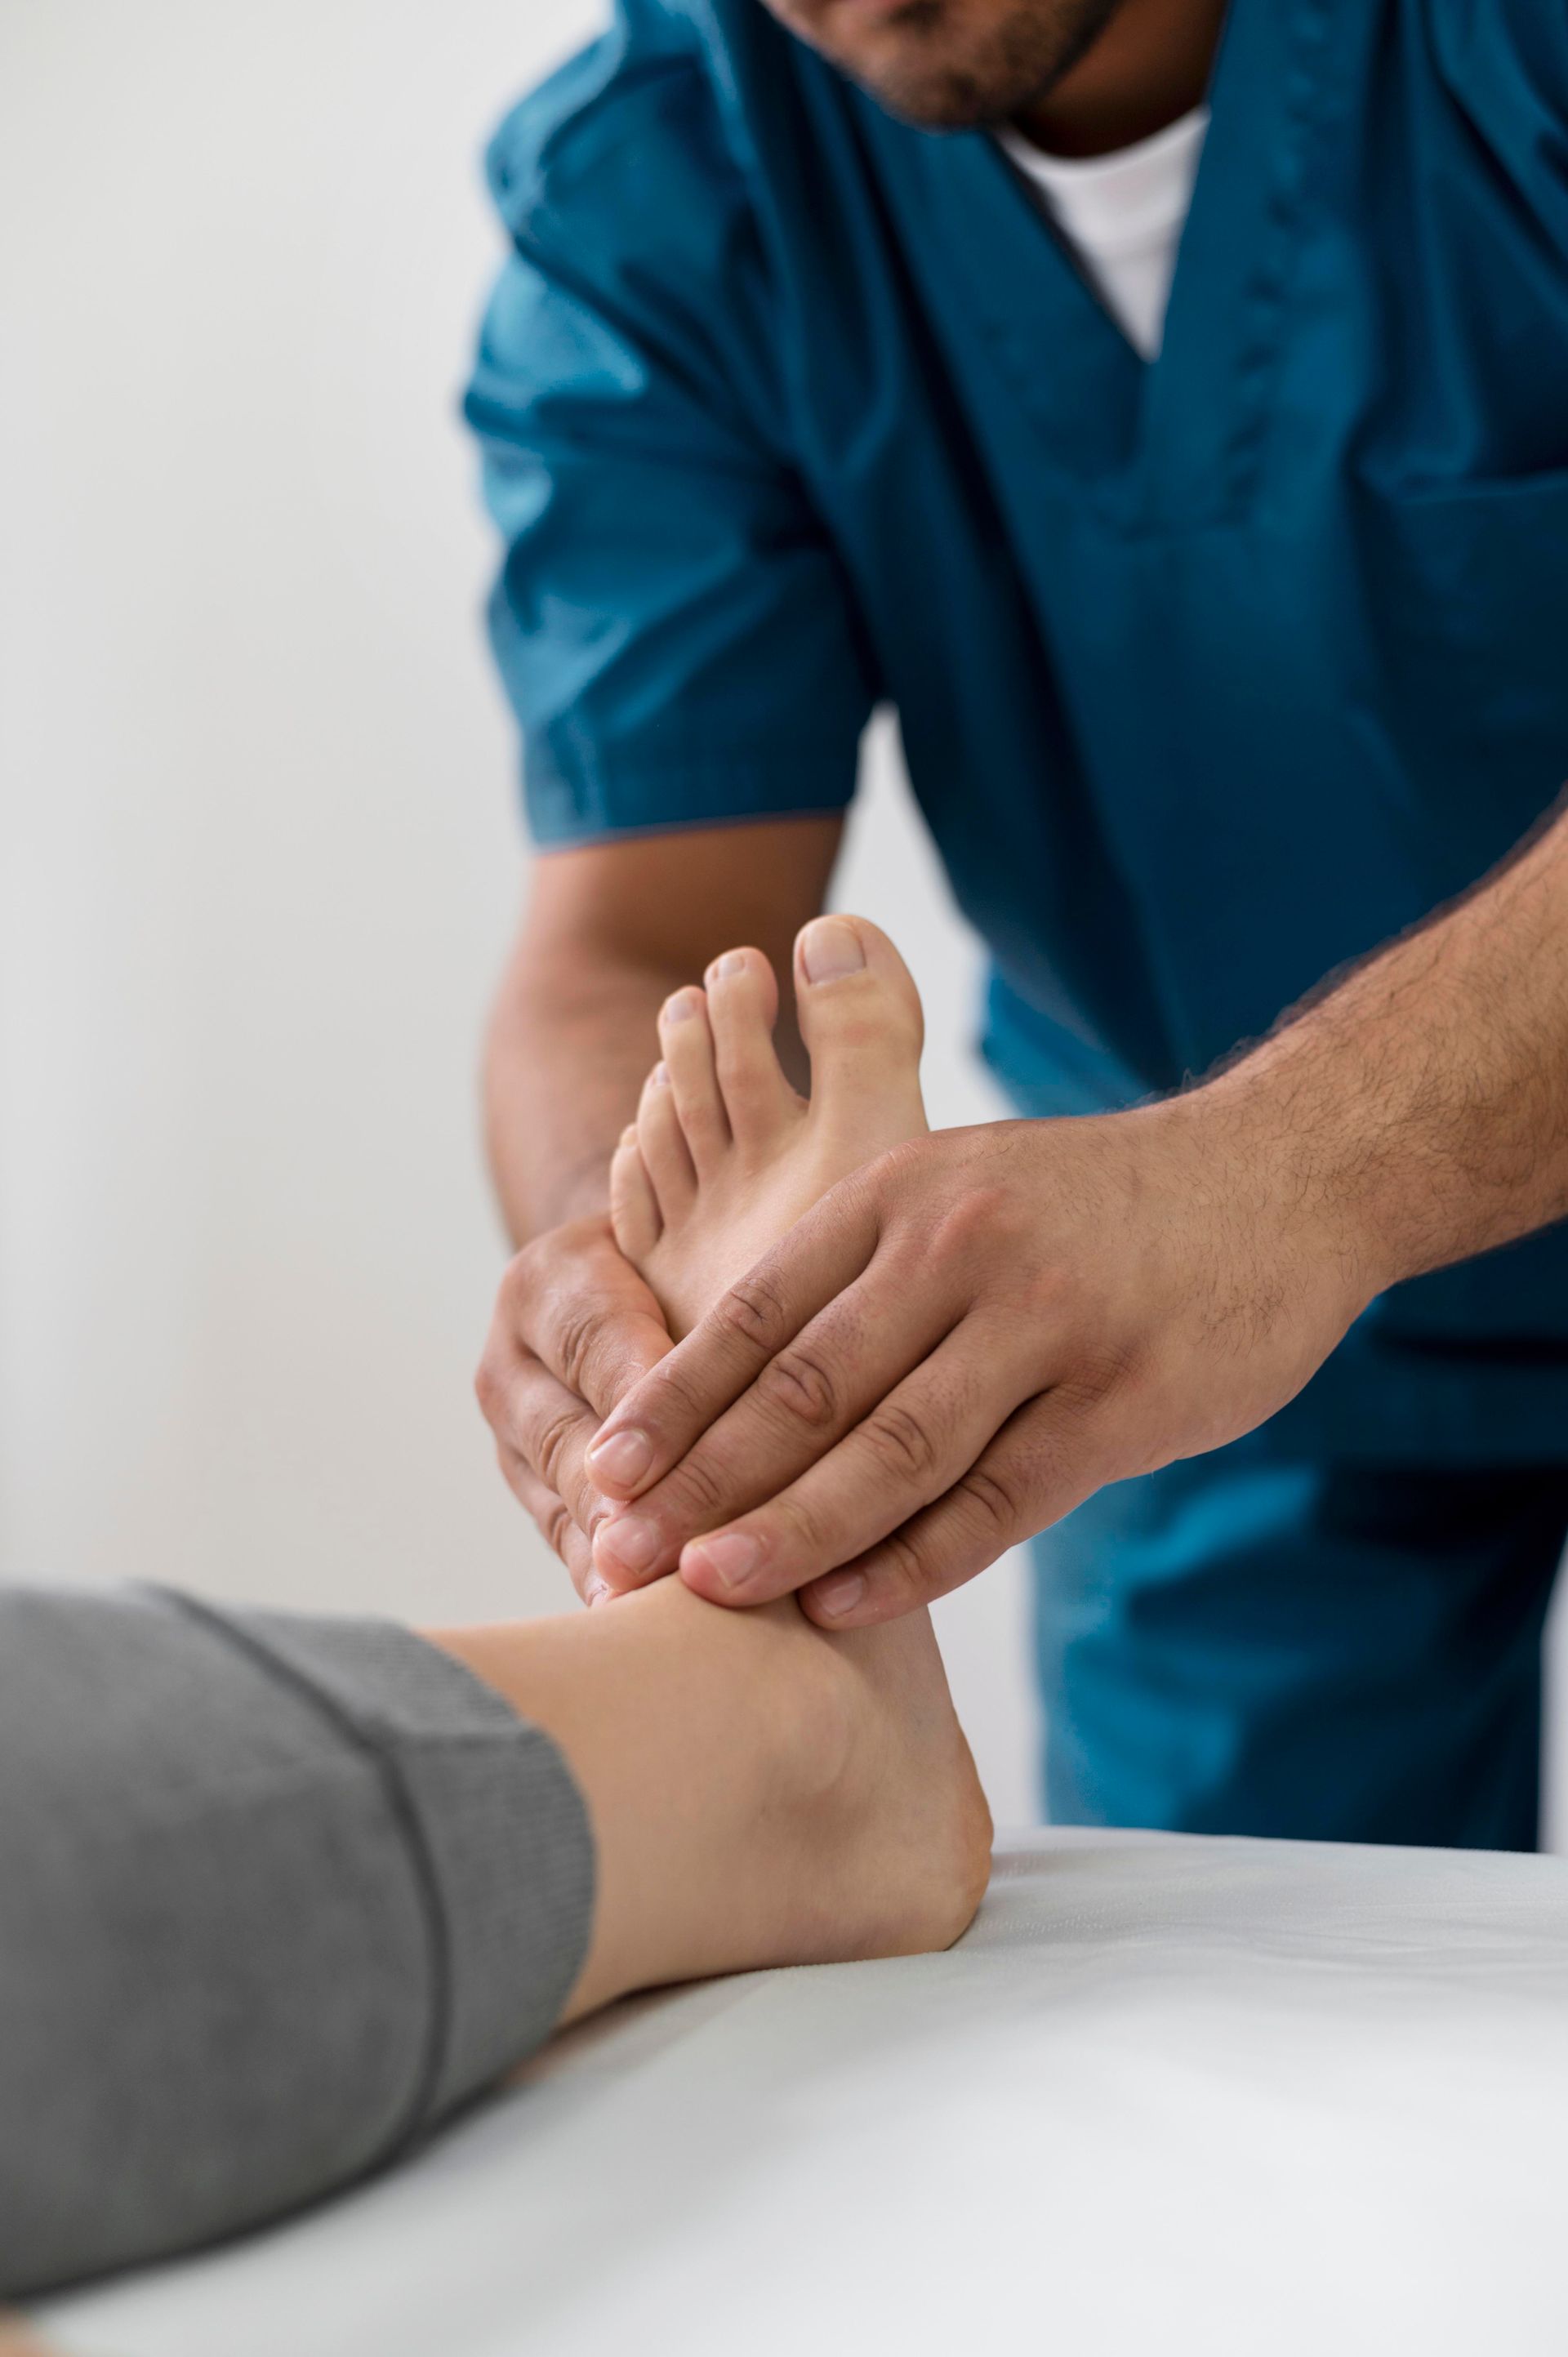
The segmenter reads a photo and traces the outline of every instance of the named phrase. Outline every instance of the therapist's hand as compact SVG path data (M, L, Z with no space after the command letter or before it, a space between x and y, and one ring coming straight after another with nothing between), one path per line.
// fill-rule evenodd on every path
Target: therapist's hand
M494 1434L500 1468L510 1488L564 1563L580 1595L591 1602L601 1585L593 1574L589 1537L607 1504L585 1469L585 1453L606 1415L672 1347L662 1316L640 1275L616 1247L607 1218L597 1214L561 1225L532 1240L517 1254L505 1273L475 1389Z
M836 1187L624 1398L590 1452L583 1477L602 1492L636 1502L598 1523L594 1559L610 1586L624 1589L671 1571L714 1602L747 1606L794 1589L817 1621L842 1627L887 1620L956 1587L1103 1485L1227 1442L1262 1422L1302 1387L1370 1297L1356 1240L1331 1215L1301 1140L1222 1088L1102 1118L1003 1123L936 1133L896 1148Z

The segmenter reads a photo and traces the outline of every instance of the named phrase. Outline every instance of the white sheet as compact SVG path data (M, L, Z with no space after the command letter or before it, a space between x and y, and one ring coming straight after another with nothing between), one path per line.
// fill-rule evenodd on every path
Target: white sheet
M1568 2352L1568 1864L1558 1859L1053 1832L999 1855L992 1893L972 1934L947 1956L756 1975L636 2003L558 2041L517 2088L390 2179L243 2245L45 2307L37 2320L68 2357L765 2357L1202 2351L1204 2357Z

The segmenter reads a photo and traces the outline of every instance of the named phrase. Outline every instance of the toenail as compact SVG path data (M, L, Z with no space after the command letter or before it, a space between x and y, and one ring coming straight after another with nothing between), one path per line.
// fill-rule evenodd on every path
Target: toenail
M865 1592L866 1577L859 1572L845 1571L827 1577L816 1583L811 1591L814 1599L822 1612L832 1619L843 1617L856 1607Z
M635 1576L650 1568L660 1551L660 1540L655 1525L641 1517L620 1517L601 1525L595 1538L595 1559Z
M830 917L815 920L804 929L800 938L801 963L808 981L816 985L865 969L867 963L862 944L853 927L841 919Z
M732 1589L745 1585L754 1575L761 1561L762 1550L759 1541L744 1534L727 1534L691 1544L683 1551L681 1568L706 1568L722 1587Z
M665 1002L662 1011L663 1018L671 1023L692 1018L697 1013L697 997L693 991L687 990L674 995Z
M712 971L716 978L731 978L744 972L748 963L743 952L733 951L725 953L714 963Z
M640 1480L651 1458L652 1446L648 1434L634 1426L617 1432L596 1443L587 1451L587 1463L596 1481L607 1479L618 1485L630 1485Z

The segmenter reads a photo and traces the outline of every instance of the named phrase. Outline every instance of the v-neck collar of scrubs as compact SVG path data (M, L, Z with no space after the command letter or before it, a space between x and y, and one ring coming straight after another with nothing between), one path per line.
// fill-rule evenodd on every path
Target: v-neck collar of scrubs
M1130 532L1237 519L1248 511L1255 493L1294 255L1311 187L1311 149L1331 90L1329 22L1345 15L1349 0L1232 0L1208 96L1210 121L1173 275L1161 353L1147 363L1137 354L1085 276L1078 257L989 134L904 135L915 198L945 280L1037 436L1041 475Z
M1109 313L1145 363L1158 354L1178 239L1188 210L1208 123L1208 108L1200 104L1144 139L1092 157L1064 157L1039 148L1015 128L1004 126L996 132L997 144L1023 175L1040 207L1068 236Z

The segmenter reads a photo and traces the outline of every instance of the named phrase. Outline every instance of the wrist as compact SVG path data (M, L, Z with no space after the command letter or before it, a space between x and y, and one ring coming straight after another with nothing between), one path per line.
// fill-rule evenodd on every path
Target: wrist
M1208 1082L1155 1107L1180 1142L1197 1189L1221 1220L1239 1222L1249 1250L1295 1276L1344 1328L1401 1275L1373 1178L1376 1157L1369 1156L1349 1105L1335 1103L1332 1086L1272 1058L1266 1048Z

